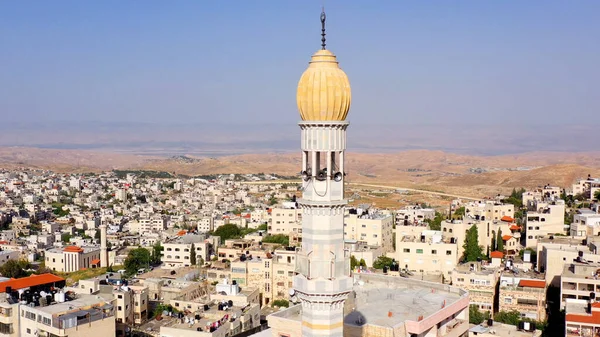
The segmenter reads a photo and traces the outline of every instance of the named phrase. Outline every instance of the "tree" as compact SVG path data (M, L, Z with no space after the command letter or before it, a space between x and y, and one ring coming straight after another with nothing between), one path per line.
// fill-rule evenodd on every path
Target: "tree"
M435 217L432 219L428 219L424 220L428 225L430 230L437 230L435 231L441 230L441 226L442 222L444 219L444 215L441 213L436 211L435 213Z
M164 249L165 248L161 245L160 241L157 241L153 246L152 248L151 261L152 264L156 265L161 263L161 254Z
M217 228L214 232L213 235L219 236L221 238L221 242L225 242L225 240L227 240L235 238L239 238L241 234L241 230L237 225L233 224L227 224Z
M600 190L596 190L594 194L595 201L596 200L600 200Z
M280 299L273 301L273 306L282 307L289 307L289 301L288 301L284 299Z
M359 262L359 266L361 267L365 267L366 269L367 265L366 262L362 257L360 261Z
M197 261L196 260L196 254L195 245L192 243L190 250L191 250L190 255L191 253L190 260L190 264L192 265L196 265Z
M494 230L492 230L491 241L491 250L494 251L495 251L497 247L496 244L496 234Z
M69 233L65 233L61 235L61 240L66 243L68 243L70 240L72 236Z
M465 212L465 207L463 206L455 210L454 215L456 217L460 217L464 216L466 211Z
M25 260L9 260L0 267L0 273L3 277L12 278L19 278L28 276L30 274L25 270L30 268L29 263Z
M482 248L478 242L478 230L476 225L472 225L466 232L466 236L465 241L463 246L464 250L464 254L462 258L464 262L476 261L483 256Z
M350 264L351 270L354 270L359 264L359 263L355 256L353 255L351 255L350 260Z
M497 240L496 239L497 245L497 250L501 252L505 251L504 250L504 244L502 236L502 232L501 229L498 229Z
M521 208L523 205L522 200L522 196L526 189L522 188L518 189L518 190L513 188L513 190L510 196L509 197L504 199L503 202L507 203L512 204L517 208Z
M394 260L391 258L384 256L380 256L374 261L373 266L376 269L383 269L384 267L388 267L388 268L393 264Z
M145 248L140 247L129 251L128 255L124 262L124 266L126 271L128 275L134 275L139 269L144 268L149 266L151 259L151 255L149 251Z
M270 235L263 238L262 242L265 243L273 243L280 244L284 246L289 246L289 236L284 234L277 234L275 235Z
M469 310L469 323L478 325L490 318L490 313L486 311L487 312L481 312L477 306L478 305L470 305Z

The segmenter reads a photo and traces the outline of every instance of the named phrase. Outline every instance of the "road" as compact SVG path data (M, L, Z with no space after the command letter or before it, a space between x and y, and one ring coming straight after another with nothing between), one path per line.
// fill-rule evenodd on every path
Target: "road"
M354 183L350 182L352 183L347 183L348 185L378 188L403 190L418 193L434 195L450 197L458 199L469 200L477 201L482 199L482 198L466 196L459 195L425 190L409 188L397 186L383 185L360 183ZM296 184L302 182L299 180L274 180L270 181L262 181L246 182L247 184L256 185L281 184L292 183Z

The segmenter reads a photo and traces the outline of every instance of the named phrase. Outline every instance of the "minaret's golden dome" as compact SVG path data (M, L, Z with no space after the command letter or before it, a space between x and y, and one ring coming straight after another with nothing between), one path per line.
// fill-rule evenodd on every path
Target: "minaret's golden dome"
M327 49L321 49L312 56L309 66L303 74L298 84L297 93L297 102L302 120L307 121L345 121L350 107L351 99L351 90L349 81L347 76L339 66L335 55Z

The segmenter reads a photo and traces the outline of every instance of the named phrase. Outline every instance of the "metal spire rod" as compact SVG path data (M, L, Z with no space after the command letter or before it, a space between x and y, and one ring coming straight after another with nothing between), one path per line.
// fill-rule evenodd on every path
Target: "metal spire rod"
M324 5L322 8L322 12L320 17L322 29L321 37L322 36L321 40L322 44L321 45L323 50L327 49L326 48L326 40L325 35L326 37L325 28L325 24L326 16L324 8Z

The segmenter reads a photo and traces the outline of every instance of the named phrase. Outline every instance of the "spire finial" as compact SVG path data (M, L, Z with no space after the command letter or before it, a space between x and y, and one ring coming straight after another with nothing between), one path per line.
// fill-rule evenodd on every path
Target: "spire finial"
M321 36L322 36L321 42L322 40L322 49L325 50L326 48L326 40L325 35L326 37L325 28L325 24L326 16L324 8L324 6L323 5L320 18L321 22L322 30Z

